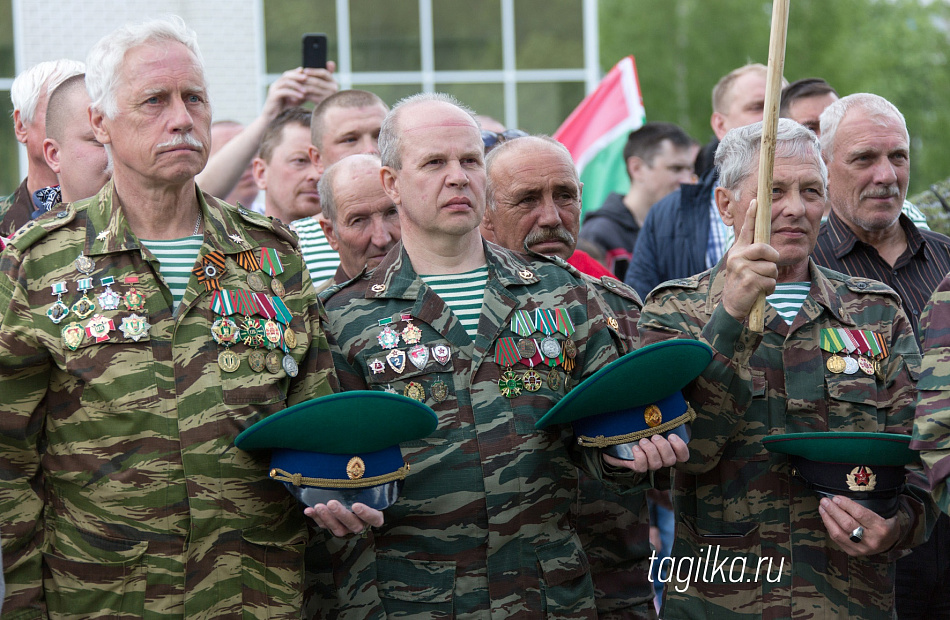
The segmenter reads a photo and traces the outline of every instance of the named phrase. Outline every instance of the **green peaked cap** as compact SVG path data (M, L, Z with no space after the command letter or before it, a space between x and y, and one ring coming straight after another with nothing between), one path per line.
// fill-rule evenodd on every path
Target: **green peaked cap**
M552 407L535 425L539 429L552 424L562 424L590 416L608 413L625 411L657 402L679 391L702 372L712 359L712 350L707 344L698 341L685 339L675 339L655 343L636 350L607 365L579 384Z
M919 461L919 454L909 448L911 436L885 433L847 432L812 432L774 435L763 438L762 443L769 451L801 457L816 462L877 466L901 466Z
M438 425L437 415L431 408L411 398L381 391L360 390L343 392L314 399L292 406L262 420L241 432L235 440L235 445L244 450L285 449L332 454L359 454L379 451L403 442L428 437Z

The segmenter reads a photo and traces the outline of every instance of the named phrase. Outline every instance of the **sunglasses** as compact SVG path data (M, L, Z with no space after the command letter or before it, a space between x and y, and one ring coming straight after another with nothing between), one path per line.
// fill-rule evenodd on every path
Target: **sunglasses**
M490 150L499 144L506 141L528 136L527 132L517 129L510 129L500 133L484 129L480 131L486 151Z

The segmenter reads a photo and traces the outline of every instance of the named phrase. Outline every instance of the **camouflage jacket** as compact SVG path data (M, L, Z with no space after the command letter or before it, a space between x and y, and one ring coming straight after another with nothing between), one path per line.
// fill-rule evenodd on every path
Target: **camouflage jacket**
M3 617L23 617L234 618L288 617L299 614L302 602L303 552L309 537L306 517L286 490L268 479L269 456L236 450L232 440L241 430L285 406L330 392L334 381L329 350L320 325L321 308L290 232L278 223L199 194L205 231L200 257L216 249L226 255L221 289L245 289L247 272L234 261L243 250L276 249L285 270L279 275L297 343L290 353L300 366L295 380L283 371L258 373L250 370L244 343L231 348L242 358L238 370L226 374L216 363L222 348L211 339L210 293L193 275L176 313L154 257L133 235L108 183L97 196L62 207L25 226L0 257L0 394L0 514L7 592ZM133 339L117 328L131 313L124 305L115 310L96 309L116 327L103 338L87 337L72 351L61 331L76 318L73 313L57 326L46 314L56 300L51 285L64 280L69 288L63 299L69 306L78 299L76 259L81 253L94 262L92 299L104 290L100 278L114 277L113 290L122 296L133 287L144 296L150 330Z
M327 299L327 332L342 390L392 388L401 393L415 385L424 391L424 399L439 415L439 426L431 437L401 446L411 469L398 502L386 511L385 524L368 537L361 554L334 571L359 575L338 592L344 608L360 618L383 618L389 614L467 618L595 618L596 613L589 567L575 529L578 455L588 468L600 468L599 452L577 450L570 429L558 427L537 431L533 424L563 395L566 376L575 384L627 351L626 339L616 331L616 318L597 293L554 264L530 261L488 243L485 247L489 275L475 343L440 297L419 279L400 243L373 272L354 280ZM553 388L545 382L534 392L524 390L510 400L501 394L498 381L506 369L494 361L498 338L519 338L510 328L516 310L566 309L576 330L571 337L578 348L573 371L554 370L562 384ZM431 359L419 368L407 362L403 373L378 362L388 354L378 341L382 321L392 318L395 330L405 329L404 314L421 330L421 343L435 352L440 345L448 348L449 358ZM528 368L519 362L512 369L520 375Z
M848 557L829 537L818 512L818 496L793 477L785 455L769 453L760 441L766 435L797 432L838 431L910 433L920 357L912 331L895 292L877 281L850 277L819 267L809 260L811 290L791 327L767 304L764 334L756 334L730 316L721 304L724 281L722 265L691 278L668 282L655 289L646 301L639 326L643 345L671 338L694 338L708 343L715 356L703 374L684 391L699 418L692 424L689 461L677 467L674 477L676 536L672 556L680 561L666 590L662 618L709 617L750 618L892 618L894 606L894 563L901 551L924 541L937 515L928 496L919 486L907 486L898 516L902 536L892 552L869 557ZM890 352L883 362L883 380L863 374L832 374L825 366L830 354L819 349L821 328L867 329L885 336ZM715 570L725 560L725 570Z
M947 360L950 353L950 275L938 285L922 314L920 323L923 357L918 389L918 398L914 428L913 448L921 451L922 460L931 485L933 496L941 510L950 514L950 494L947 487L947 481L950 471L950 435L948 431L948 400L950 396L950 372L947 365Z
M24 179L12 195L0 199L0 236L9 237L19 228L30 221L34 208L32 197L27 185L28 180Z

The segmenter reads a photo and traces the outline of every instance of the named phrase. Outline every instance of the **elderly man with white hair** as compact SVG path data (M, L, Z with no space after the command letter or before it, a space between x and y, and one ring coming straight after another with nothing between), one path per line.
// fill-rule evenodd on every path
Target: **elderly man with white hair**
M734 129L725 135L715 154L721 182L715 197L723 222L735 229L736 242L716 267L695 276L662 284L651 293L644 306L639 325L642 345L675 338L694 338L710 344L716 354L707 369L683 391L696 413L688 462L677 465L673 488L677 522L673 558L707 559L706 569L674 567L660 617L765 617L892 618L894 614L894 561L903 551L923 541L937 514L927 492L911 480L904 486L905 470L898 466L886 491L884 482L871 499L887 495L887 506L864 505L857 479L853 490L830 464L817 468L828 476L817 480L787 455L766 449L766 439L775 434L843 432L909 434L913 418L915 391L912 373L919 364L919 355L910 324L894 291L875 281L847 276L818 266L810 259L824 206L828 175L814 133L790 119L779 119L775 154L770 243L753 243L762 123ZM879 365L875 368L867 356L860 362L835 346L836 338L872 338ZM764 332L752 332L746 320L758 295L767 294ZM823 457L831 461L842 455L826 452Z
M56 173L47 165L44 154L44 140L46 136L46 113L49 96L58 86L71 77L85 72L83 63L67 59L42 62L19 74L11 86L10 92L14 110L13 114L14 130L17 140L26 147L28 159L28 175L14 193L0 200L0 236L8 236L30 220L34 209L33 194L44 187L58 185Z
M316 296L291 232L278 222L232 207L200 191L193 180L208 158L210 114L206 80L195 35L178 17L123 27L101 39L89 53L87 78L94 135L110 152L115 175L96 196L68 204L20 229L0 259L0 392L3 402L0 429L0 514L7 593L3 611L19 617L290 617L299 615L303 600L303 553L308 537L307 520L291 495L268 479L267 457L235 449L234 439L243 429L291 404L329 393L334 378Z

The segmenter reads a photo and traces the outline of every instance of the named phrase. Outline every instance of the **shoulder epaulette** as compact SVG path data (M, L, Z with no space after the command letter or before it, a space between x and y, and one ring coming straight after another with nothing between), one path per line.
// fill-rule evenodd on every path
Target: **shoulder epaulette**
M36 220L32 220L16 231L9 243L21 253L52 232L72 222L76 216L76 210L69 204L64 209L53 212Z
M663 282L656 287L651 293L664 289L671 288L679 288L696 289L699 285L699 279L695 277L691 277L689 278L683 278L675 279Z
M892 288L881 282L876 280L860 277L845 277L844 282L850 291L857 293L862 293L881 294L893 296L899 300L899 295Z
M614 294L636 303L642 306L642 301L636 291L628 285L610 276L603 276L595 281L606 290Z
M297 235L286 225L279 220L275 218L257 213L238 204L234 208L245 223L274 232L280 238L295 247L299 247L299 241Z

